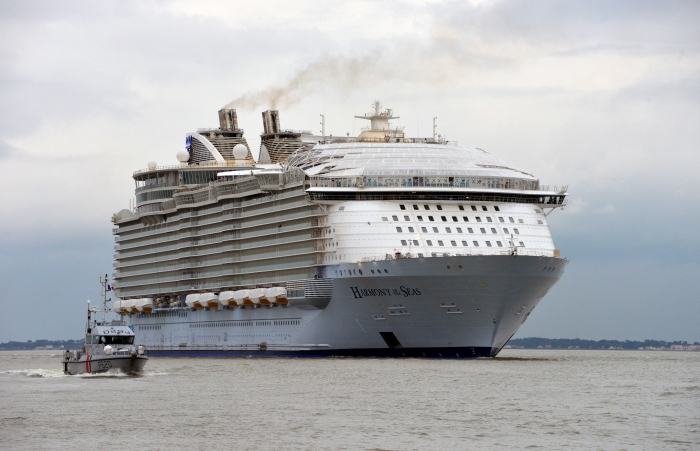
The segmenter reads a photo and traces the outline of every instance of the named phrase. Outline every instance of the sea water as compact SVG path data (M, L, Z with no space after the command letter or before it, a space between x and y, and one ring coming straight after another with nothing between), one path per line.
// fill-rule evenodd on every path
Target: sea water
M700 352L505 350L495 359L460 360L337 358L298 359L264 358L151 358L140 376L117 375L63 376L60 351L0 352L0 448L5 449L205 450L330 449L366 450L555 449L614 450L700 449Z

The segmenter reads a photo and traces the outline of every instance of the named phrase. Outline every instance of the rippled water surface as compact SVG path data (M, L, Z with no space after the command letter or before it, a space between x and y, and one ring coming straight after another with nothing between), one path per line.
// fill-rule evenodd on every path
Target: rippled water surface
M47 351L0 352L0 448L7 449L286 449L367 449L372 450L445 449L700 449L700 352L667 352L512 350L502 352L498 358L472 361L401 359L261 359L257 358L195 359L150 358L143 375L63 376L59 353Z

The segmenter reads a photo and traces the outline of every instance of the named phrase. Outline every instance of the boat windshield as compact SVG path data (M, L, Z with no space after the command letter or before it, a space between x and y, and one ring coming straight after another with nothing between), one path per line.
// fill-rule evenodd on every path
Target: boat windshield
M118 344L134 344L134 335L130 336L93 336L94 343L109 345Z

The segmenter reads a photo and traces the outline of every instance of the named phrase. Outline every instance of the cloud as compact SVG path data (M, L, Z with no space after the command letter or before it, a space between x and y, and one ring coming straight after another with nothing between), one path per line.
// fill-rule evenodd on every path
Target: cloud
M700 249L699 212L689 206L700 204L693 168L699 164L700 122L700 5L696 2L367 2L339 1L331 13L316 1L298 1L293 8L284 2L61 2L9 2L0 15L0 161L6 195L0 201L5 221L0 224L3 248L11 255L22 255L27 278L45 278L65 292L87 289L82 279L63 273L56 275L25 247L6 247L7 242L31 243L38 236L53 240L46 248L81 247L74 233L111 237L109 218L134 196L131 173L151 160L172 165L187 131L217 125L216 111L226 102L239 110L239 121L254 149L261 129L259 109L280 108L283 127L308 128L318 123L318 113L324 113L329 134L357 133L361 125L351 117L364 111L376 97L395 110L409 134L429 134L433 116L438 116L438 131L463 145L480 147L540 177L544 184L570 185L571 205L549 216L555 242L572 261L560 293L585 304L584 297L572 294L581 276L593 281L587 295L610 299L605 293L613 287L625 307L634 308L635 299L620 293L636 291L637 279L653 280L657 265L686 274ZM4 275L0 299L5 304L24 287ZM66 267L86 260L86 256L67 253L52 262ZM109 261L112 246L90 247ZM614 264L637 268L613 278ZM681 286L672 288L668 297L687 295ZM665 331L676 333L669 319ZM599 334L615 329L611 322Z

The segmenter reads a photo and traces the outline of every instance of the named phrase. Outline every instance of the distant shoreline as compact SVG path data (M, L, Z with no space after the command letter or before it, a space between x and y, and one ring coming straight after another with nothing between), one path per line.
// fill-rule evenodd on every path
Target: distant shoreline
M661 351L700 351L700 343L697 342L691 343L684 341L675 341L671 342L656 340L635 341L601 340L596 341L579 339L552 339L536 337L511 339L504 349L526 349L591 350L638 350Z
M590 350L638 350L661 351L693 351L700 352L700 342L689 343L684 341L675 341L671 342L656 340L635 341L601 340L596 341L579 339L554 339L535 337L512 339L503 349L515 349ZM23 342L11 341L0 344L0 351L35 350L54 350L77 349L83 346L83 339L75 340L40 340Z

